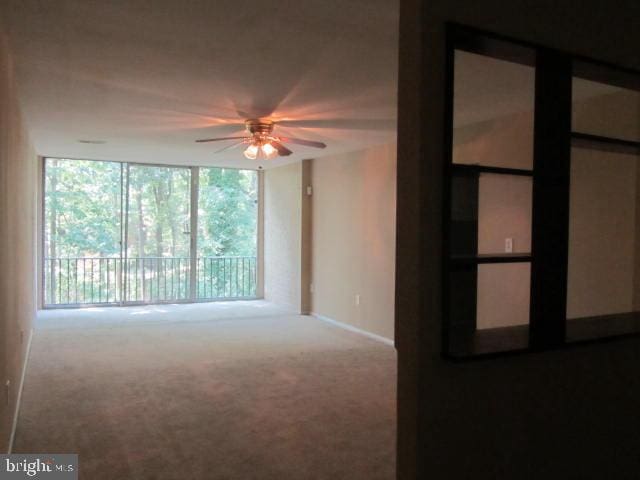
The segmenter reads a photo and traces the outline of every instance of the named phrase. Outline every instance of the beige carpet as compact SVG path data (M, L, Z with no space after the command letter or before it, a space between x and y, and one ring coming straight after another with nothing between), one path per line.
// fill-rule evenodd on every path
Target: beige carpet
M91 316L88 311L45 312L39 317L33 340L14 449L15 453L79 453L81 479L351 479L394 479L395 462L395 408L396 356L393 348L311 318L288 314L264 302L244 302L236 304L198 305L94 310Z

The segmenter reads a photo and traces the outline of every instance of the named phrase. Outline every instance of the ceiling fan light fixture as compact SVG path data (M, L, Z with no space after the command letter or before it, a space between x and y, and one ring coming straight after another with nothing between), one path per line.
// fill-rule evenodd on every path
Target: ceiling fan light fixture
M198 139L194 141L201 143L234 140L237 142L227 146L214 153L220 153L243 144L249 144L243 153L247 159L254 160L261 158L269 160L281 156L288 156L294 153L284 143L290 143L317 148L325 148L327 145L322 142L289 137L273 136L273 131L275 124L272 120L264 119L250 119L245 121L245 125L247 132L244 136L238 136Z
M263 154L265 158L270 160L271 159L275 158L278 154L278 153L277 149L272 146L271 143L266 143L261 146L262 155Z
M244 155L247 159L254 160L257 158L259 150L258 146L252 143L244 150Z

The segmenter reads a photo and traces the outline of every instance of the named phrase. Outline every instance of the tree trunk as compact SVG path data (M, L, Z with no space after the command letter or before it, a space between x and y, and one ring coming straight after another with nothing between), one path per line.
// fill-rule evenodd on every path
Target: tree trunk
M176 216L175 212L169 212L169 216L168 221L170 227L171 233L171 256L174 257L176 256L177 230L175 223ZM168 196L167 201L169 198L172 194L173 190L173 176L169 176L168 185Z
M49 239L50 277L50 302L55 304L55 295L57 283L56 280L56 267L55 267L57 252L57 217L58 213L57 198L57 175L58 159L51 159L50 180L50 192L49 192L51 200L50 215L50 235Z
M143 215L141 192L137 191L135 197L138 216L138 257L142 260L136 260L142 262L141 267L142 301L144 301L146 297L145 265L144 263L146 236Z
M165 195L163 190L162 180L153 186L156 208L155 236L156 242L156 256L160 258L163 254L163 232L162 230L165 211L164 213Z

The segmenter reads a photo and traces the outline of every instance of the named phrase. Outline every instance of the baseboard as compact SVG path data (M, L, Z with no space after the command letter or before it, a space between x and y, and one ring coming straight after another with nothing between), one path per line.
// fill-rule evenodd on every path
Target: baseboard
M353 326L330 318L319 314L312 311L310 315L320 320L331 324L341 328L367 337L387 345L391 346L395 346L394 341L385 337L363 330Z
M22 395L27 368L28 361L29 361L31 345L33 336L33 328L29 331L29 336L22 370L21 375L19 387L13 419L9 441L8 454L12 453L13 446L17 425L21 402Z

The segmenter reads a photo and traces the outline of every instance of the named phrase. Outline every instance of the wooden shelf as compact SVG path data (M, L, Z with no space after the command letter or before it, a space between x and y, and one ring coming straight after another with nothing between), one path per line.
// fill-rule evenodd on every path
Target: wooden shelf
M615 138L576 132L572 132L571 137L571 143L573 147L597 150L605 152L622 153L640 155L640 141L633 141Z
M517 326L477 330L473 332L457 332L454 330L450 336L450 341L448 352L445 356L453 360L469 360L486 358L490 358L494 356L509 355L526 352L530 350L529 339L529 325L519 325Z
M599 340L621 337L634 336L640 335L640 312L632 312L628 313L614 314L601 316L580 318L567 320L567 329L566 340L568 343L577 342Z
M506 253L504 254L490 254L468 255L452 255L451 260L453 263L462 264L486 264L509 263L516 263L531 262L532 257L530 253Z
M533 170L498 167L494 167L472 164L462 164L452 163L451 165L453 174L460 173L464 174L477 173L488 173L508 175L527 176L533 176Z
M458 331L454 329L450 332L448 349L444 357L456 361L470 361L540 351L555 350L627 339L640 338L640 311L627 313L572 319L566 321L566 335L564 341L556 345L542 348L532 348L529 339L529 325L522 325L471 331Z

